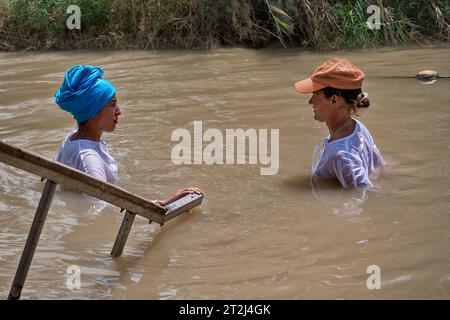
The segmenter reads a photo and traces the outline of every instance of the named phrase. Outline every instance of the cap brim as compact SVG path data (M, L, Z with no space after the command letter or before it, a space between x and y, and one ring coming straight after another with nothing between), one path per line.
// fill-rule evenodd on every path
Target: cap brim
M316 82L312 81L311 78L309 78L304 80L296 82L295 84L295 88L301 93L305 94L312 93L316 91L320 90L326 87L326 86Z

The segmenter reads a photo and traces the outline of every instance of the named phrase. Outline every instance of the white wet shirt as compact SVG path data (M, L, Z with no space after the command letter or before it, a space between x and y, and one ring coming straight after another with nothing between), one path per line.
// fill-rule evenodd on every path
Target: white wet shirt
M84 172L96 178L109 183L116 183L118 176L118 166L116 161L109 154L106 141L102 140L98 142L82 139L71 141L70 138L77 130L73 130L65 138L59 150L56 160L57 161Z
M323 140L322 148L318 152L321 141L316 146L313 157L312 173L322 178L329 179L338 179L344 188L352 186L360 188L369 188L373 187L370 177L374 170L385 164L380 152L376 146L370 133L366 127L359 121L355 119L356 123L354 131L351 135L329 142L329 136Z

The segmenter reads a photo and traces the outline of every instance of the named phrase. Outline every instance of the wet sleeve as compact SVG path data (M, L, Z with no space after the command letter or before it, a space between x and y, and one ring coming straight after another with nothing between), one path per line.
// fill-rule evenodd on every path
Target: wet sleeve
M62 149L62 145L61 144L58 150L58 152L55 158L55 161L61 162Z
M82 159L83 168L85 173L98 179L106 182L107 178L103 162L100 157L94 154L90 153L84 155Z
M376 168L384 166L385 164L386 163L381 155L381 153L375 144L373 146L373 159L374 167Z
M368 174L365 169L361 159L356 158L358 157L353 157L347 153L343 152L339 152L329 161L330 169L340 182L344 188L352 187L363 188L369 188L373 186L368 178Z

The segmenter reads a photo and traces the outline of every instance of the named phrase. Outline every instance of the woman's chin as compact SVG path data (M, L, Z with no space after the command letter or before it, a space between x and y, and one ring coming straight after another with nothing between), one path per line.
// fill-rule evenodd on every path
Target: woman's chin
M314 114L314 119L317 121L321 122L325 122L325 120L321 118L318 117L317 114Z

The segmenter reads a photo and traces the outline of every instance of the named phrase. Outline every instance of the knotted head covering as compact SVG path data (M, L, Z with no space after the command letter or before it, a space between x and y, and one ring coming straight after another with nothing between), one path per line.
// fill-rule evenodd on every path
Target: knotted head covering
M72 67L65 73L64 80L60 88L55 94L55 102L64 110L71 113L75 119L79 124L84 122L96 115L99 111L105 107L114 95L116 91L115 87L108 81L102 78L104 72L101 68L93 66L87 66L77 65Z

